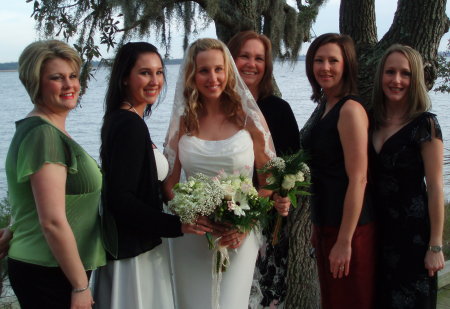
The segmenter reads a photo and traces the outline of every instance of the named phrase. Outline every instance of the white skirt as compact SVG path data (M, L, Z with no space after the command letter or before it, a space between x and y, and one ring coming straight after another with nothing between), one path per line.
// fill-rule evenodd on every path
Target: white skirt
M99 309L153 309L157 308L166 309L174 309L173 293L171 284L168 247L167 240L163 238L163 243L149 251L141 254L136 257L120 260L108 261L107 265L96 270L93 275L93 290L95 303L94 308Z
M187 234L182 237L170 239L171 254L173 266L174 280L174 287L176 291L176 301L178 309L211 309L212 305L211 301L212 295L212 251L208 249L208 244L205 237L191 234ZM246 238L243 243L237 250L229 249L230 261L230 265L223 275L220 290L220 309L248 309L250 292L257 254L259 246L259 239L253 230Z

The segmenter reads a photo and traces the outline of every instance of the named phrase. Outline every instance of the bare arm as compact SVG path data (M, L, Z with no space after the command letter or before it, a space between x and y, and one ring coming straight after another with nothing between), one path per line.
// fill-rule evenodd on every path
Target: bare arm
M7 227L5 228L0 229L0 259L4 258L8 253L9 245L10 242L12 238L12 233L10 229L10 228Z
M341 109L338 124L339 134L344 154L345 168L349 181L345 196L343 210L343 214L337 240L330 253L330 270L335 278L337 277L341 278L345 273L346 277L349 273L351 253L351 241L359 219L363 203L367 179L368 157L367 151L368 141L368 119L365 111L359 103L352 100L348 100Z
M432 125L433 130L432 135L433 137L431 141L422 143L421 148L421 153L424 163L425 174L427 186L428 200L429 215L431 227L429 245L438 246L442 246L442 241L444 221L444 206L443 183L443 142L439 139L435 138L434 126ZM433 276L439 270L443 269L444 265L444 259L442 251L437 253L428 250L425 257L425 268L428 269L429 276Z
M79 255L75 238L72 230L67 220L65 208L65 189L67 173L66 167L56 164L46 164L34 174L30 176L30 180L40 222L44 235L54 256L73 288L84 288L88 286L88 279ZM90 290L79 293L72 293L72 297L71 308L91 308L93 302Z

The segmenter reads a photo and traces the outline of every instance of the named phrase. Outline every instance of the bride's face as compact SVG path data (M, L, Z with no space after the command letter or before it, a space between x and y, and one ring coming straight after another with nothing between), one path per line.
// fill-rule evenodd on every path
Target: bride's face
M200 95L203 100L218 100L225 88L226 84L226 73L224 61L224 56L222 50L213 49L205 51L199 52L196 58L196 62L195 83Z

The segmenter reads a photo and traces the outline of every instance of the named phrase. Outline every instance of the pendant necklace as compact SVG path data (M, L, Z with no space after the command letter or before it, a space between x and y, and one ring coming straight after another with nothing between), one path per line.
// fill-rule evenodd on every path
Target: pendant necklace
M129 106L130 106L130 107L135 113L139 115L140 118L141 116L140 115L133 106L132 104L126 101L123 101L123 103Z

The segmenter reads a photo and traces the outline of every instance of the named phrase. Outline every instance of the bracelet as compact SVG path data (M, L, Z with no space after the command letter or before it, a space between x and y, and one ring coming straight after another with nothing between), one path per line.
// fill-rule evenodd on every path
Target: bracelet
M85 291L89 289L89 285L83 288L74 288L72 289L72 293L80 293Z

